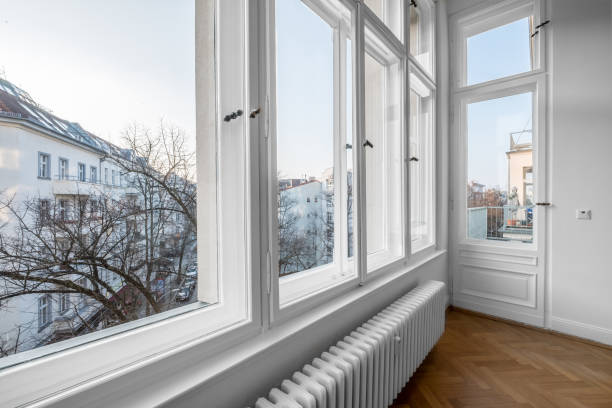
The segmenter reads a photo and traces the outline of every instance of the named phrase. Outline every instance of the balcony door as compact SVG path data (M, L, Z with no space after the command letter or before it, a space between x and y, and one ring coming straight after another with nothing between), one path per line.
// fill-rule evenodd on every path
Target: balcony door
M486 87L457 95L453 109L458 118L455 128L456 156L454 162L455 172L453 200L454 236L453 255L454 281L453 303L460 307L540 326L544 325L545 224L546 218L543 112L544 79L537 77L517 79L512 86Z

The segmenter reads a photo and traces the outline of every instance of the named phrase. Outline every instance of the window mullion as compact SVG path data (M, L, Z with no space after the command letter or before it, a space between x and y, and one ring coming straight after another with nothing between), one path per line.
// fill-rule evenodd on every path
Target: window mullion
M345 121L346 111L345 107L346 101L346 54L345 37L341 23L334 31L334 143L334 172L333 176L334 184L333 191L334 189L334 213L333 217L334 221L334 248L333 250L334 262L340 269L342 274L344 271L344 256L347 246L345 237L347 233L346 223L343 216L346 210L346 204L344 199L346 174L346 159L345 150L346 130Z
M360 283L366 282L367 274L367 233L366 229L367 221L367 214L361 210L366 208L366 171L364 141L365 143L365 43L364 6L361 2L356 5L356 23L354 27L355 33L354 50L354 93L354 135L353 144L355 163L354 200L355 204L355 243L357 267Z

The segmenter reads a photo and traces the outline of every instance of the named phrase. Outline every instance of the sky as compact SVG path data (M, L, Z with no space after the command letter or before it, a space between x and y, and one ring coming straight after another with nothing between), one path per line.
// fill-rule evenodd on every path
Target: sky
M194 17L194 0L54 0L0 0L0 69L6 79L28 92L34 100L61 118L78 123L87 130L116 144L121 144L121 133L128 125L137 123L153 129L159 127L160 120L184 129L195 149L195 110Z
M473 180L491 187L498 186L507 190L508 176L506 153L510 144L509 133L532 129L532 92L516 95L470 104L467 110L468 142L468 182ZM474 84L531 70L528 19L524 18L515 22L468 38L467 61L467 76L468 84Z
M298 0L276 1L277 74L277 170L282 177L298 178L307 175L319 178L324 170L333 166L333 33L330 26Z

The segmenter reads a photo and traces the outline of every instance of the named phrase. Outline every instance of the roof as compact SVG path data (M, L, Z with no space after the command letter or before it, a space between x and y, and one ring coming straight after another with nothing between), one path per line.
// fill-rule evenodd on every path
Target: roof
M115 145L83 129L78 123L69 121L56 116L35 102L31 96L25 91L6 80L0 78L0 118L5 117L15 120L20 120L34 124L54 133L94 149L102 153L126 158L130 156L130 151L127 149L122 149Z

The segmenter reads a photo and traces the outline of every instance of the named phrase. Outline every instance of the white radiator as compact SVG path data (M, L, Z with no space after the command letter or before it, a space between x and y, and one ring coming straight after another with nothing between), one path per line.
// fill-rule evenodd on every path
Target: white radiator
M339 341L326 352L282 382L280 388L273 388L266 398L258 398L254 408L384 408L390 405L443 333L445 324L446 292L444 282L429 281L403 296Z

